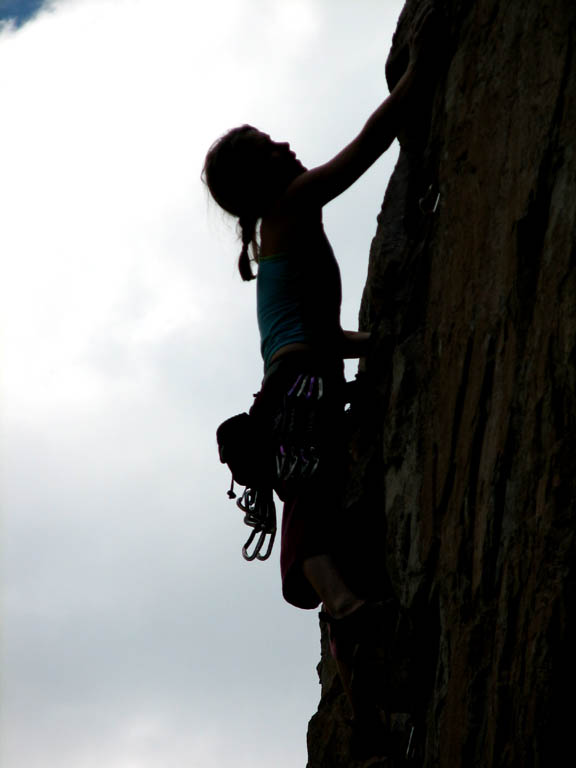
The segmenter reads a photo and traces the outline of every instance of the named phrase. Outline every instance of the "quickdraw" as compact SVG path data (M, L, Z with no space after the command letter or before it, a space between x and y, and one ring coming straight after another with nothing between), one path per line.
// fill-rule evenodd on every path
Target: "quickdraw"
M317 442L319 438L317 420L317 404L322 399L324 391L323 377L300 373L286 394L283 409L283 418L278 430L279 438L275 461L277 479L283 482L310 479L317 471L320 461Z
M272 489L261 490L246 488L241 496L237 501L237 506L245 513L244 523L253 529L242 549L242 556L248 561L258 560L263 561L269 558L272 551L277 529L276 511L272 493ZM250 547L258 535L258 540L250 553ZM261 553L266 543L266 547L263 554ZM268 535L268 543L265 542Z

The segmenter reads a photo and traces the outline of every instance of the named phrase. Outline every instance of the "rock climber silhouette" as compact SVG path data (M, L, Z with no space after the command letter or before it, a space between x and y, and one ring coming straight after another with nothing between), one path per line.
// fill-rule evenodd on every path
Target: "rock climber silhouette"
M323 603L323 617L329 622L330 646L351 705L355 740L364 756L386 752L386 729L371 687L371 674L361 667L387 618L385 604L367 599L348 583L342 544L341 480L345 473L347 457L343 437L343 359L365 357L370 345L370 333L341 330L340 319L341 289L339 269L322 224L322 207L349 188L389 147L410 116L426 85L432 47L430 43L436 14L428 3L419 14L410 37L407 67L391 93L373 113L355 139L327 163L307 170L287 142L275 142L269 135L247 124L233 129L216 141L207 154L202 176L217 204L238 219L242 245L238 266L243 281L257 280L257 309L265 376L252 411L271 425L284 462L295 455L289 474L279 478L276 488L284 502L281 549L282 592L287 601L300 608L314 608ZM309 466L311 455L318 465L306 480L296 466L299 460ZM254 261L258 268L256 278L251 268Z

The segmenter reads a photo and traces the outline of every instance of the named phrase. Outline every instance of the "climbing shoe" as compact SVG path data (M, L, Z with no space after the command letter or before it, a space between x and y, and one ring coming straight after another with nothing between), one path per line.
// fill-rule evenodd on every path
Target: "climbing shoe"
M410 712L413 706L416 663L412 625L407 614L393 597L381 602L367 602L351 614L341 619L335 619L324 612L320 612L320 618L327 622L331 653L334 659L350 666L352 671L351 692L353 705L356 710L360 702L366 702L369 707L382 707L388 711Z

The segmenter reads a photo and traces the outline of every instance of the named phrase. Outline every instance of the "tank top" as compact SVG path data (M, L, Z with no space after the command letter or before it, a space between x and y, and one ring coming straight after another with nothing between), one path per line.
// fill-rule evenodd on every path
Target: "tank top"
M340 314L342 296L340 271L332 250L327 241L323 241L319 254L279 253L259 260L257 279L257 313L261 342L261 351L266 371L275 352L283 346L293 343L306 343L323 355L335 353L341 339Z

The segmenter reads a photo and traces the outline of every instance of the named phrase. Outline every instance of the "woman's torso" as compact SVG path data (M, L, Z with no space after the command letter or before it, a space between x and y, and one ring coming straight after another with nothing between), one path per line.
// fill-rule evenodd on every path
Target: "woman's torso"
M310 352L321 357L338 357L342 334L340 323L341 288L339 268L322 225L321 210L311 215L288 215L284 212L264 217L261 227L261 243L257 287L258 318L265 369L277 358L295 352Z

